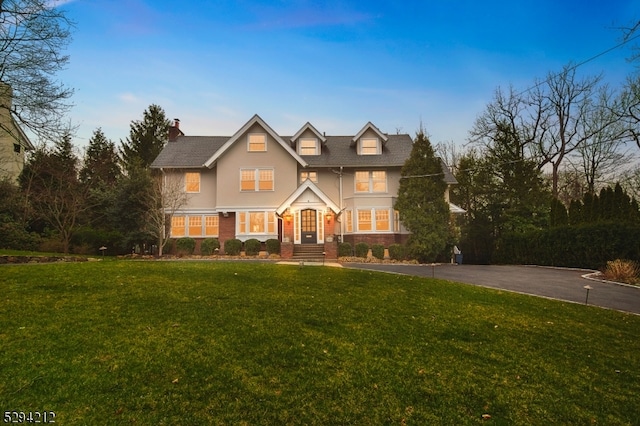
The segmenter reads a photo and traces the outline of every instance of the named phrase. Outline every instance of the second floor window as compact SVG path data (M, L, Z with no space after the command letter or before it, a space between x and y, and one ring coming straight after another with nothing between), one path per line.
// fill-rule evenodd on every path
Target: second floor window
M382 193L387 192L387 182L386 171L355 171L355 192L360 193Z
M193 193L200 192L200 173L196 172L186 172L185 175L185 186L186 192Z
M315 183L319 182L318 181L318 176L316 171L304 171L300 172L300 183L303 183L308 179Z
M360 141L360 150L359 155L380 155L380 150L379 143L377 138L361 138Z
M319 155L318 148L318 144L317 139L313 138L304 138L299 140L298 145L298 153L301 155Z
M252 133L248 135L248 152L263 152L267 150L266 146L267 144L267 139L266 134L258 133Z
M274 191L274 173L273 169L241 169L240 178L240 191Z

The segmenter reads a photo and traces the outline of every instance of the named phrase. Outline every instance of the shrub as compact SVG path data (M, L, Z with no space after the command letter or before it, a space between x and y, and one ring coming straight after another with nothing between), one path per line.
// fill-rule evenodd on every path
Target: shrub
M384 259L384 253L385 249L384 245L380 244L373 244L371 250L372 248L372 254L375 258L380 259Z
M254 256L259 254L261 247L261 243L259 240L255 239L249 239L245 241L245 254L248 256Z
M399 244L393 244L388 247L389 252L389 255L392 260L404 260L405 256L405 247Z
M356 257L359 257L366 258L368 254L369 249L369 245L365 242L360 242L355 245L355 253Z
M224 250L225 254L230 255L239 255L242 247L242 243L240 240L236 239L230 239L224 242Z
M218 239L216 238L208 238L203 241L201 245L201 253L202 255L207 256L211 255L215 253L216 249L220 249L220 243Z
M176 243L176 247L178 255L190 255L194 253L196 243L194 239L189 237L185 237L177 239Z
M353 252L352 246L351 244L347 242L343 242L338 245L338 256L341 257L347 257L352 256Z
M603 273L604 277L609 280L633 284L637 283L640 275L640 268L636 262L617 259L618 260L608 261Z
M268 239L266 242L266 251L270 254L280 254L281 250L281 245L279 240L277 239Z

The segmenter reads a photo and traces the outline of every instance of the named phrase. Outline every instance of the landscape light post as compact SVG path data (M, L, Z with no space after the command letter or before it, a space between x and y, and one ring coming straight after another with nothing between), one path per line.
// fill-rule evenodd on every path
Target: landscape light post
M588 303L589 292L592 288L592 287L588 285L587 285L582 288L585 288L587 290L585 304L586 306Z

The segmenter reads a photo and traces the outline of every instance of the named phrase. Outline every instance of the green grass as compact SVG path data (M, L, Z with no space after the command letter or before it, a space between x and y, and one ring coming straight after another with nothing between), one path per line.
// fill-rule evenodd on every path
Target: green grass
M0 267L0 411L55 411L57 424L359 424L608 424L636 424L640 418L640 316L441 281L345 269L272 265L268 263L111 261L52 265L9 265Z

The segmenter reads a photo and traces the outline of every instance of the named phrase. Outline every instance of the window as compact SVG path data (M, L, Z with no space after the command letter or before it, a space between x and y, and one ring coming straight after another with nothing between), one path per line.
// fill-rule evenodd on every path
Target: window
M267 139L266 134L261 134L253 133L248 135L248 152L264 152L268 149L266 147L267 143Z
M238 234L276 234L276 220L274 212L256 211L252 211L250 212L239 212L237 216L238 218Z
M172 216L171 221L171 236L174 237L181 237L185 236L185 217L183 216Z
M386 171L355 171L355 192L360 193L366 193L370 192L379 193L387 191Z
M315 183L319 182L318 181L317 171L303 171L301 172L300 173L300 183L303 183L308 179Z
M186 192L191 193L196 193L200 192L200 172L186 172L185 175L185 186Z
M371 171L372 188L373 188L372 192L386 192L387 190L386 175L386 171Z
M394 210L394 231L397 232L395 233L400 232L400 214L398 210Z
M375 213L376 227L376 231L390 231L390 218L388 210L376 210Z
M301 155L318 155L319 153L318 147L318 143L317 139L313 138L305 138L299 140L298 145L298 153Z
M369 192L369 171L355 171L355 192Z
M272 191L274 188L273 183L274 185L273 178L273 169L260 169L259 172L258 191Z
M344 213L346 213L346 232L350 233L353 232L353 222L352 211L350 210L348 210Z
M202 234L202 216L189 216L188 221L189 226L188 233L189 236L201 236Z
M380 209L369 209L357 210L357 230L360 232L389 232L391 229L390 210L382 208ZM347 229L348 227L349 218L347 215Z
M371 231L372 229L371 214L371 210L358 210L358 231Z
M205 236L217 236L219 232L219 218L216 214L215 216L205 216Z
M241 169L240 186L240 191L274 191L274 173L273 169Z
M380 155L379 143L377 138L361 138L360 141L360 150L359 155Z

